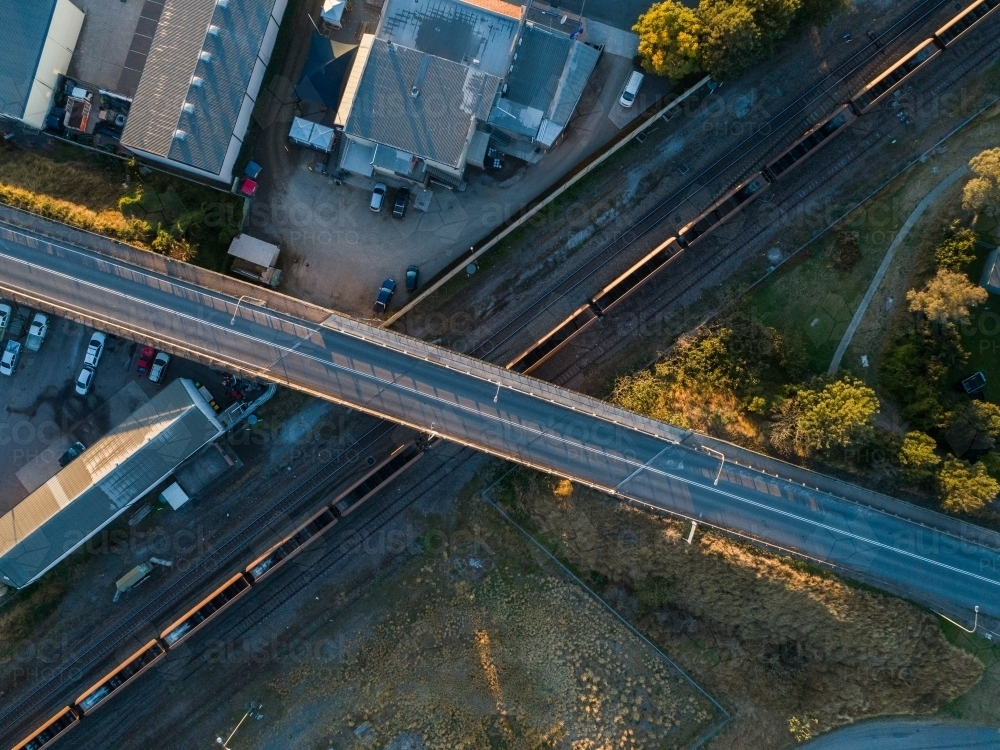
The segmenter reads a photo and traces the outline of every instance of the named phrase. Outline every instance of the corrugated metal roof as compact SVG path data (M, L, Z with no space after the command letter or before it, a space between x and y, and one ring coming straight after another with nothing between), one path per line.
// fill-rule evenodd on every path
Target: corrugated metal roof
M475 120L485 120L492 106L501 78L444 59L375 39L353 102L345 130L347 134L385 145L452 167L459 167ZM416 96L411 95L414 88L419 92Z
M600 56L600 50L578 41L574 40L571 45L564 70L548 113L548 119L558 125L565 126L569 121L583 93Z
M23 116L57 0L0 0L0 81L0 112L16 118Z
M8 583L18 587L26 585L105 525L188 457L222 432L221 426L189 381L181 379L170 384L99 441L0 519L0 572Z
M121 142L126 147L148 152L216 174L221 171L264 39L277 0L241 0L230 2L227 7L217 5L216 0L167 0L145 66ZM185 131L184 139L174 138L177 130ZM192 112L185 111L185 104L193 105ZM200 85L192 85L192 78L200 79ZM211 59L201 59L204 51Z
M512 65L513 69L507 79L507 87L504 98L525 106L546 112L555 94L565 67L572 42L567 36L552 33L529 24L523 28L517 51L517 58Z

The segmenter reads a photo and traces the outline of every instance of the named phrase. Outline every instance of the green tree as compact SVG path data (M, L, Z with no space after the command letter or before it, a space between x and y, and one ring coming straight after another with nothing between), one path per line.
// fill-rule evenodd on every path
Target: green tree
M976 254L977 237L973 230L956 226L935 250L936 265L940 268L955 272L961 272L963 268L975 260Z
M697 11L703 27L701 46L701 65L717 82L737 78L750 66L761 60L765 51L760 28L756 24L753 11L745 5L729 3L724 0L702 0Z
M1000 148L993 148L982 152L970 160L969 167L975 176L966 183L963 192L963 206L966 210L975 212L982 211L992 214L1000 212Z
M941 459L936 453L937 442L924 432L912 431L906 434L902 442L898 455L899 463L910 478L915 481L919 482L928 480L934 476L934 472L941 463Z
M695 11L674 0L669 0L654 5L645 13L640 16L633 29L639 36L639 53L643 66L647 71L676 81L700 69L700 42L702 27Z
M1000 433L1000 407L990 402L974 400L959 407L948 415L946 437L955 455L960 456L969 450L988 450L993 448Z
M780 407L778 424L775 433L778 441L790 439L797 451L806 455L838 448L843 448L869 441L874 436L874 416L879 412L879 404L875 392L859 380L849 377L845 377L816 388L800 390L790 402L786 402Z
M988 474L985 466L981 463L971 464L960 459L948 457L938 473L938 480L943 509L948 512L974 514L980 511L1000 493L1000 484Z
M760 33L760 51L762 56L769 56L773 54L787 35L801 6L801 0L737 0L740 4L744 5L752 12L754 22Z
M972 283L966 275L941 268L922 290L911 289L906 293L910 311L923 314L928 320L939 324L969 323L969 308L984 302L989 298L986 290Z

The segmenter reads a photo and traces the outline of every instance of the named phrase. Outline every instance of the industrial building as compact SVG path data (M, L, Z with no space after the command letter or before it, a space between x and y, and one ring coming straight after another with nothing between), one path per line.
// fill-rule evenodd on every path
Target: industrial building
M60 75L67 72L84 20L85 13L68 0L0 0L0 111L0 115L23 122L33 127L42 127L55 94Z
M287 0L165 0L144 64L120 144L140 157L209 179L231 184L232 174L275 42Z
M522 6L497 0L387 0L377 31L362 37L333 122L342 133L337 163L342 170L366 177L379 174L425 184L431 179L459 187L467 164L482 167L491 144L532 163L555 145L569 123L602 50L579 39L585 33L582 19L565 28L540 22L543 11L531 4Z
M223 434L224 429L213 410L191 380L179 379L172 382L10 511L0 518L0 577L5 585L20 588L36 581L171 475L180 464Z

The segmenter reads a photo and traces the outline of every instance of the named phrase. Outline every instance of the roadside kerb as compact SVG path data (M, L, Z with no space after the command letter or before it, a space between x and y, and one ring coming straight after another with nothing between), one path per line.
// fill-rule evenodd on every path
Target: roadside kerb
M706 76L696 84L668 103L648 120L638 122L627 135L614 143L609 149L595 158L583 169L572 175L540 201L529 208L519 217L473 253L460 259L452 269L380 325L385 329L401 318L418 304L464 270L467 265L474 262L565 192L604 163L609 158L634 140L638 135L667 114L709 82L710 77Z

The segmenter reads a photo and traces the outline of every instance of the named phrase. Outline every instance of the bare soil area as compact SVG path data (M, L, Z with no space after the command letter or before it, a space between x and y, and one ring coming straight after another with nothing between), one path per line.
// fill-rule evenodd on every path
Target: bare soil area
M778 748L851 722L882 715L929 714L969 691L984 671L980 661L948 643L934 616L906 602L849 583L823 571L756 549L714 532L697 532L690 546L686 541L690 526L621 504L596 491L518 469L496 498L585 579L704 686L736 709L734 719L710 745L714 748Z

